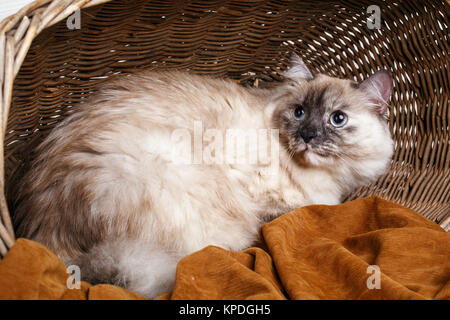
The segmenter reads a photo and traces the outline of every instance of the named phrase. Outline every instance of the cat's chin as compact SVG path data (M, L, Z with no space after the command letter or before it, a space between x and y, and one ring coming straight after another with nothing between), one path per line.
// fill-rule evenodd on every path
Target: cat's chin
M316 167L332 165L334 160L332 157L328 156L322 154L310 147L306 145L302 148L302 149L299 154L302 161L305 164Z

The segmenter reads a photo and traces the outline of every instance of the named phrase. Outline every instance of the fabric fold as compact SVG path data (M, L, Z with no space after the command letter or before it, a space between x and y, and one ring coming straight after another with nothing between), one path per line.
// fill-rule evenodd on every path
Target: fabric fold
M450 234L412 210L378 197L369 197L334 206L319 205L304 207L284 215L264 225L261 234L264 248L252 247L237 253L213 246L209 246L182 259L177 266L176 279L173 291L161 295L156 299L224 299L228 300L255 299L450 299ZM68 289L68 270L57 257L41 244L30 240L19 239L0 263L0 299L94 299L143 299L139 295L118 287L104 284L94 285L81 281L79 289Z

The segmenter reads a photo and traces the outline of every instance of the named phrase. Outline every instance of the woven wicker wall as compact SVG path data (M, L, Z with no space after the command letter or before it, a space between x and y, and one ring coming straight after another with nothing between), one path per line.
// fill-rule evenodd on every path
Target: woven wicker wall
M31 150L55 125L71 112L72 106L89 96L98 84L119 73L127 73L137 69L183 69L198 73L229 77L245 85L260 86L279 80L281 72L286 69L289 52L295 50L314 71L336 76L360 80L379 69L390 69L394 77L394 92L390 108L390 127L396 142L396 150L390 171L376 183L356 191L348 199L377 194L412 208L435 222L445 224L450 214L449 98L448 43L449 5L444 1L256 1L155 1L133 0L112 1L81 10L80 29L69 29L65 21L77 8L106 1L49 1L41 0L0 25L0 78L3 90L2 107L4 142L4 188L7 200L12 200L13 192L33 155ZM366 21L368 5L378 5L381 9L381 29L369 29ZM4 228L0 226L0 237L10 230L4 198L0 203ZM10 236L3 247L9 247L14 237ZM14 204L9 201L9 210L14 213ZM8 49L16 53L8 55Z

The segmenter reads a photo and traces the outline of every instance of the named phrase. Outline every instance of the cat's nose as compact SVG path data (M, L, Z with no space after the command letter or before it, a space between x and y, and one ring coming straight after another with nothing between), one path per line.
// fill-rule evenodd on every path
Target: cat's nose
M303 139L305 143L307 143L313 139L313 138L317 136L315 132L301 132L301 134L300 134Z

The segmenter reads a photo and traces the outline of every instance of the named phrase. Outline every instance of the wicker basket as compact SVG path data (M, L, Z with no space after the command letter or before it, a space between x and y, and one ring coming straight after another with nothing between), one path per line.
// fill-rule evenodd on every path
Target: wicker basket
M390 171L376 183L356 191L348 199L376 194L414 209L448 230L450 222L449 89L449 48L448 44L449 6L445 1L378 1L374 0L326 1L251 0L243 1L163 1L127 0L118 1L96 0L37 0L0 23L0 112L4 143L1 150L0 257L14 244L14 234L10 218L14 211L11 196L33 156L32 150L57 123L71 112L72 106L89 96L97 85L113 75L140 69L183 69L202 74L210 74L228 77L248 86L261 86L280 79L281 72L286 69L289 52L295 49L314 71L360 81L378 69L389 68L394 76L394 93L390 109L390 127L396 142L396 149ZM367 7L377 5L380 9L381 25L379 29L368 19Z

